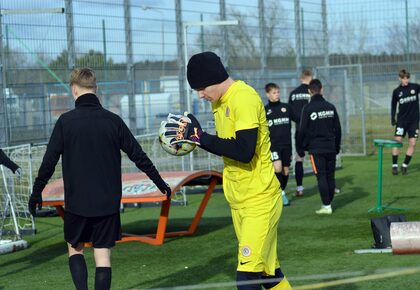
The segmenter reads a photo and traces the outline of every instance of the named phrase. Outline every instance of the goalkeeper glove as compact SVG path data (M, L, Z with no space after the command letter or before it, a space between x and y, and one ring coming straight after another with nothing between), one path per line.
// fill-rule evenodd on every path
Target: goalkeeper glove
M184 115L177 115L169 114L166 127L170 133L171 129L174 135L175 133L175 139L170 143L173 144L183 142L187 142L196 144L200 146L200 139L203 132L201 126L196 118L192 114L185 112ZM175 132L173 132L174 128L174 125L176 125Z
M38 210L41 210L42 208L42 202L43 202L42 198L42 194L32 193L29 200L28 205L28 209L32 216L35 217L36 215L36 208L38 205Z

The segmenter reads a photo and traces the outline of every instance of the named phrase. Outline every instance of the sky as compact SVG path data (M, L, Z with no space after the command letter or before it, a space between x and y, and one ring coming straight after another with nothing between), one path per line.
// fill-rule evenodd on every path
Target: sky
M374 51L383 47L386 36L386 27L395 22L405 26L405 0L327 0L329 32L331 39L339 37L350 25L356 34L364 28L367 39L367 49ZM118 62L125 62L125 44L123 0L74 0L73 5L76 45L76 51L82 53L90 49L104 51L104 42L102 30L102 20L105 24L105 31L107 55ZM175 11L175 0L131 0L132 7L131 12L132 20L133 50L135 61L147 59L160 60L164 51L166 60L177 59ZM13 48L24 52L29 60L33 54L42 55L46 58L54 58L63 50L67 48L66 27L66 18L64 14L47 14L23 14L17 15L7 14L2 16L3 31L8 30L3 39ZM202 13L204 21L213 21L219 19L219 0L182 0L182 17L184 22L199 21ZM307 40L321 32L315 29L321 25L320 10L320 0L300 0L301 6L304 13L304 27L310 32L304 35ZM36 0L30 1L0 0L1 9L28 9L65 7L64 0ZM258 27L258 20L252 16L258 15L258 0L225 0L228 11L237 10L249 16L243 25ZM284 0L280 2L289 26L294 26L294 0ZM418 17L420 10L420 1L408 0L408 12L410 20L415 21ZM191 46L201 30L198 28L188 28L188 42ZM330 51L343 49L338 42L330 41ZM290 32L289 38L294 42L294 34ZM233 17L228 14L228 20ZM314 32L310 34L312 27Z

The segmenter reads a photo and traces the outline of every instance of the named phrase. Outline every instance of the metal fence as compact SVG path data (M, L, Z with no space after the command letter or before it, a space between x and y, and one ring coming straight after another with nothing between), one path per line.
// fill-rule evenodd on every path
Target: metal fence
M371 139L376 137L392 137L392 129L389 125L389 107L392 89L398 85L397 72L404 67L411 72L414 80L420 72L420 21L417 16L420 9L420 1L391 1L385 6L382 1L342 0L333 1L319 0L252 0L248 1L230 0L168 0L164 1L102 0L76 0L20 1L0 0L0 62L1 66L0 113L0 146L7 146L47 141L57 117L74 106L68 85L68 75L73 67L87 66L96 70L99 83L99 96L104 107L122 116L135 135L155 134L161 120L169 112L193 111L203 123L211 120L210 105L199 101L187 87L185 76L185 63L189 56L199 51L210 50L219 53L233 78L242 79L255 87L265 102L263 87L268 82L277 82L281 87L282 100L286 100L290 91L299 84L299 75L302 68L313 68L326 86L326 97L336 105L344 122L345 135L343 149L345 154L363 154L372 152ZM225 21L239 21L227 25Z

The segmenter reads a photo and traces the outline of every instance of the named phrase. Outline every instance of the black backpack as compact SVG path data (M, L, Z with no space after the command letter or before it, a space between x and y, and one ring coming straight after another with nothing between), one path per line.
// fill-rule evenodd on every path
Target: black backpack
M373 235L375 242L372 247L378 249L391 248L390 227L391 222L405 222L406 220L405 215L388 215L383 217L373 218L371 220L371 224Z

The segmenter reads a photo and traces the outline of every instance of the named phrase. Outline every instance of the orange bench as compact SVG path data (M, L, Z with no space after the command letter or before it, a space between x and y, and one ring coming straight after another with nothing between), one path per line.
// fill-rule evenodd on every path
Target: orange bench
M161 210L156 233L139 235L124 233L121 242L134 241L142 242L154 245L162 245L165 237L179 236L184 235L191 235L195 232L212 193L216 185L222 183L222 173L215 171L205 170L203 171L197 171L161 172L162 177L170 186L173 193L179 190L184 186L207 185L207 189L192 221L187 230L174 232L166 232L167 224L171 202L159 191L151 180L143 173L126 173L122 174L123 185L122 204L130 203L161 202ZM64 189L63 180L59 179L47 185L42 193L43 197L43 205L48 206L54 206L61 217L64 217Z

